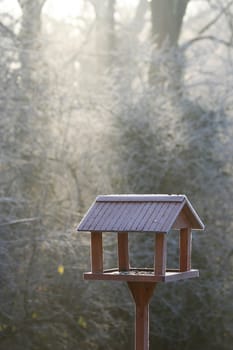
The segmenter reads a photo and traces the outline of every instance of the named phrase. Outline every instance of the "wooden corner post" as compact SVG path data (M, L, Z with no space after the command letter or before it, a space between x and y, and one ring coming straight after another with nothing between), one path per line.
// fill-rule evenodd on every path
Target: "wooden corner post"
M163 233L156 233L155 236L155 252L154 267L154 271L155 275L165 275L166 271L166 267L167 251L167 235Z
M154 288L155 290L156 283L150 282L152 283L144 282L128 282L128 286L130 290L134 300L135 304L135 350L149 350L149 302L153 294Z
M102 232L91 232L91 269L92 273L102 273L103 271L103 253L102 236Z
M183 228L181 229L180 230L180 271L182 272L189 271L191 268L191 247L192 233L191 228Z
M128 271L129 269L129 261L128 242L128 233L126 232L118 232L118 263L119 271Z

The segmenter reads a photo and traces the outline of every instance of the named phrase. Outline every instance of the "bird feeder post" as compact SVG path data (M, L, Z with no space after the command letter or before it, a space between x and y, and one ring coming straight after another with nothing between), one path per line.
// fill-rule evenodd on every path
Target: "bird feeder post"
M122 281L128 282L127 283L135 303L135 350L149 350L149 303L158 282L166 282L182 280L199 276L199 271L195 269L191 269L191 240L192 238L191 229L203 230L204 226L201 220L188 200L186 196L182 195L111 195L107 196L98 196L90 209L82 220L78 227L78 231L91 231L91 271L84 273L84 279L89 280L99 280ZM128 233L140 232L146 234L155 233L154 262L154 268L145 268L131 267L130 262L128 242ZM118 266L114 268L103 270L103 251L102 232L116 232L118 243ZM180 261L178 269L168 269L166 266L167 254L167 238L168 234L171 229L179 230L180 234Z
M156 286L156 283L134 282L128 282L128 286L132 294L135 304L135 350L149 350L149 302L153 294L154 290Z

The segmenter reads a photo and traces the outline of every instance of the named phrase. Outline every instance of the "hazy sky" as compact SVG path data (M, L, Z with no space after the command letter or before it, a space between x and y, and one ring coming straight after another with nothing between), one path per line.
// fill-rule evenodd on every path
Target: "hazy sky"
M58 19L69 17L79 16L82 8L82 1L78 0L47 0L44 8L44 12ZM0 10L1 12L5 11L9 13L15 14L16 16L20 15L20 8L18 4L17 0L2 0L0 3ZM189 3L187 16L196 15L200 8L203 7L203 0L194 0ZM134 6L138 3L138 0L116 0L120 6L125 6L129 7Z

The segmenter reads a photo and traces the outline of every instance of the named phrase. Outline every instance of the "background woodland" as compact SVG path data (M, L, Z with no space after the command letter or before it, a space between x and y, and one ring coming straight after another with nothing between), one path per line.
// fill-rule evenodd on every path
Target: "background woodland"
M89 234L78 234L75 228L97 194L124 193L184 193L190 199L206 226L205 232L195 232L193 246L193 268L200 268L200 279L158 286L151 303L151 349L166 350L231 350L233 342L233 305L232 301L233 277L233 95L233 0L155 0L149 1L83 0L79 16L54 18L49 10L49 0L15 0L13 6L17 11L9 11L5 5L6 1L0 0L0 266L0 350L23 350L76 349L80 350L133 349L133 304L124 283L86 282L82 281L82 273L89 270ZM152 237L134 234L130 239L132 265L148 266L152 265ZM116 266L116 236L110 233L104 237L105 263L108 267ZM169 237L169 263L173 268L178 262L178 245L176 235L172 232Z

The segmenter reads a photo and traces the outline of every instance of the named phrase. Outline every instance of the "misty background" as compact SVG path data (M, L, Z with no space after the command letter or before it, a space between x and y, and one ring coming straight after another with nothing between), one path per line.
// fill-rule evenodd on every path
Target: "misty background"
M200 269L200 278L181 282L158 285L150 305L150 348L161 350L231 350L233 342L233 244L233 1L227 0L55 0L0 0L0 287L0 350L74 350L133 349L134 337L134 307L125 283L103 281L87 282L82 280L82 272L90 270L89 253L90 234L76 233L76 226L97 195L116 193L175 193L187 195L206 226L205 232L193 232L192 267ZM131 263L135 266L150 266L153 246L150 236L130 235ZM104 235L105 267L110 268L116 266L116 236L110 233ZM168 268L177 264L178 245L176 236L172 232L168 238Z

